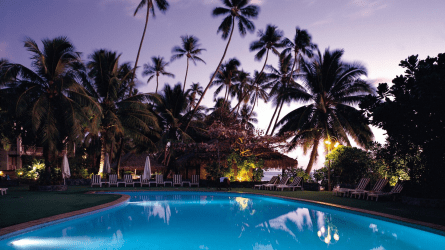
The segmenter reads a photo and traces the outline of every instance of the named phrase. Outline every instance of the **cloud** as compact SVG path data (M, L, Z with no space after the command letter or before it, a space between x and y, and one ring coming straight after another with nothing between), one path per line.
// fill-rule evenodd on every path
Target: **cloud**
M360 18L364 18L369 17L373 15L378 11L384 9L388 7L387 1L381 0L353 0L347 4L356 11L349 15L349 17L355 19Z
M320 26L332 23L336 20L333 19L335 18L329 17L328 18L322 19L311 24L310 26Z

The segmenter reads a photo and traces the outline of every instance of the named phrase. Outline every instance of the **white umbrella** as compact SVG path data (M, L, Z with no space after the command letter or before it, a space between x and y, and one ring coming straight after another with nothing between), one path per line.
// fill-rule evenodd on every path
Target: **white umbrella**
M63 157L62 168L62 176L64 180L64 186L65 184L65 178L69 178L71 174L70 175L70 170L68 160L66 152Z
M145 164L144 168L144 172L142 178L143 179L150 179L151 177L151 169L149 155L148 157L147 155Z
M103 168L103 173L105 173L109 174L111 169L109 160L109 156L107 152L105 155L105 156Z

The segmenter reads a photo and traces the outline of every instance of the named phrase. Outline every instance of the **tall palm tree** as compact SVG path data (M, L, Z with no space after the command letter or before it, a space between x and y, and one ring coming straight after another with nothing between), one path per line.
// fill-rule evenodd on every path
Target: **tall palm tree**
M153 2L155 2L158 8L161 12L165 13L169 6L167 0L141 0L141 1L138 5L134 13L134 17L137 13L137 12L145 6L147 6L147 8L145 24L140 44L138 51L132 76L130 83L130 89L129 93L131 97L134 84L134 78L136 74L136 71L140 54L147 27L150 11L151 9L153 17L155 17L154 4Z
M163 57L157 56L159 57L152 57L152 64L144 64L144 67L143 76L150 76L146 83L148 83L152 80L155 75L156 77L157 84L156 88L156 92L154 93L157 93L159 83L158 79L160 74L165 75L173 78L176 76L175 75L166 71L165 72L165 68L169 63L164 61Z
M298 69L294 68L300 63L304 56L310 58L313 56L313 50L317 48L317 45L311 42L312 39L310 35L306 30L302 30L296 27L296 33L293 40L285 38L283 42L287 48L282 52L283 56L290 54L293 49L293 63L291 73L292 76L295 71L299 72L299 67ZM286 98L283 98L277 107L277 109L279 105L279 111L272 130L270 134L273 134L275 130L277 122L279 121L279 118L284 102L286 102ZM287 86L289 86L291 78L288 78ZM270 127L269 124L268 131Z
M187 58L187 65L185 77L183 87L183 92L185 92L185 89L188 71L189 65L189 59L191 59L196 66L196 61L200 61L204 63L205 65L205 61L199 57L197 56L200 55L202 51L205 51L205 49L199 48L200 44L198 43L199 39L194 36L190 36L186 35L187 36L181 36L182 44L182 46L176 46L172 49L172 53L174 53L174 54L171 58L171 62L177 59L181 58L185 55Z
M26 117L38 139L39 144L43 146L43 153L47 174L55 164L57 153L64 148L64 142L78 142L83 137L82 128L85 124L89 124L90 114L100 114L101 108L77 81L80 77L81 71L85 69L81 63L80 54L75 49L71 42L65 37L58 37L51 40L47 39L42 40L44 50L41 50L35 41L30 38L25 39L25 47L31 54L33 70L19 64L11 64L8 69L17 73L17 84L22 91L16 102L17 116Z
M268 60L269 51L273 51L272 52L279 57L280 53L277 49L285 47L285 44L282 40L284 33L275 26L270 24L267 26L265 31L259 30L258 34L259 40L255 41L250 44L250 52L259 50L255 56L255 60L261 61L264 55L266 56L263 66L259 74L260 77L255 79L260 79L261 75L262 76ZM234 109L238 108L241 103L238 103ZM255 82L252 84L255 85ZM245 98L240 98L243 99Z
M269 99L269 95L267 91L268 87L269 78L267 74L262 74L260 75L258 71L254 71L254 79L253 84L249 87L251 95L250 96L250 102L252 106L251 113L252 113L255 107L255 105L258 105L260 99L267 103Z
M226 103L228 99L230 92L233 88L232 87L233 82L237 80L239 69L238 71L238 67L242 64L236 58L232 58L227 62L221 65L220 69L217 74L216 73L215 79L212 83L211 86L220 86L215 90L214 95L215 97L219 94L224 87L225 87L224 103L225 102Z
M319 51L314 61L303 61L301 70L304 76L303 83L307 92L311 97L309 104L300 107L292 111L280 120L278 124L282 126L279 131L279 134L289 131L296 132L291 141L290 150L301 144L305 152L312 147L310 158L306 171L309 174L316 159L319 142L329 137L336 137L340 143L350 145L349 137L353 139L359 146L365 147L373 138L373 134L368 125L368 123L361 111L355 109L353 105L359 104L364 98L366 94L373 93L371 85L359 77L367 75L366 69L359 63L348 63L342 62L341 58L343 54L343 50L338 50L330 51L327 48L323 55Z
M130 137L134 143L142 143L154 149L155 147L153 140L158 138L159 129L156 118L152 113L147 110L144 102L147 96L143 94L137 94L130 97L126 95L133 72L129 64L119 64L120 55L115 52L104 50L98 50L88 57L92 60L87 64L89 78L91 79L91 83L87 81L85 84L91 95L97 99L102 108L102 114L98 123L99 127L97 133L89 133L92 135L96 134L96 138L100 135L102 147L106 152L109 151L111 159L113 158L115 143L119 140L122 148L124 143L124 137ZM120 153L116 156L120 161Z
M241 36L244 37L248 31L253 32L255 29L253 22L249 19L257 17L259 12L259 7L256 5L249 5L250 1L248 0L222 0L222 2L225 7L218 7L213 10L212 15L215 17L228 14L218 28L217 33L221 32L223 40L229 38L225 49L222 57L202 95L193 111L193 114L197 110L207 91L211 85L215 77L218 72L227 52L235 27L235 20L238 20L238 28ZM187 123L186 130L188 127Z

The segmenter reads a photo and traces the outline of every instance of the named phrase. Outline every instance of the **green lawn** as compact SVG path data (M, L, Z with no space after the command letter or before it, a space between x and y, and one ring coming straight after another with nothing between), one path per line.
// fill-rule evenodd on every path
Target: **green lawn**
M150 188L146 187L142 188L138 187L134 188L130 187L126 189L122 187L116 188L95 188L70 186L67 192L33 192L29 191L27 186L21 187L10 187L7 195L0 196L0 228L33 220L73 211L82 209L113 201L121 196L109 194L85 194L85 192L93 190L97 191L101 190L106 191L141 190L163 190L214 191L214 189L202 188L190 188L186 187L182 188ZM378 202L333 196L330 192L301 191L290 192L288 191L281 192L271 191L255 190L246 188L235 188L231 192L254 192L260 194L273 194L329 203L363 209L384 213L445 226L445 214L443 209L426 208L413 206L408 206L399 202L383 201Z

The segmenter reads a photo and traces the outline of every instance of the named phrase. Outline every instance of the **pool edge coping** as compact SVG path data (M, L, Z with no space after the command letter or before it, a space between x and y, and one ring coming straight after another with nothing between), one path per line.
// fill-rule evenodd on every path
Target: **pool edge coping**
M41 226L48 223L60 221L71 218L72 217L79 216L94 212L114 207L122 204L126 202L130 199L130 195L121 194L117 194L121 196L121 197L114 201L91 207L60 214L38 219L6 227L0 229L0 240L12 237L17 234L25 233L29 230L33 231L33 228ZM99 192L94 191L90 191L85 194L95 194Z
M266 196L298 201L315 204L338 209L342 209L374 217L379 217L391 220L391 222L402 224L408 224L408 226L438 234L445 236L445 226L416 220L388 214L369 210L334 204L330 203L304 199L300 198L290 197L272 194L264 194L242 191L232 191L234 192L211 190L201 190L197 191L191 190L181 190L180 192L215 192L228 193L249 194ZM15 233L43 225L44 224L61 220L113 207L122 204L130 199L130 196L125 194L118 194L122 196L114 201L96 206L66 213L52 216L31 221L18 224L0 229L0 240L6 238L13 237ZM138 190L123 190L119 191L91 191L85 193L87 194L111 193L128 192L142 192ZM166 190L162 191L156 190L143 190L143 192L178 192L177 190Z

